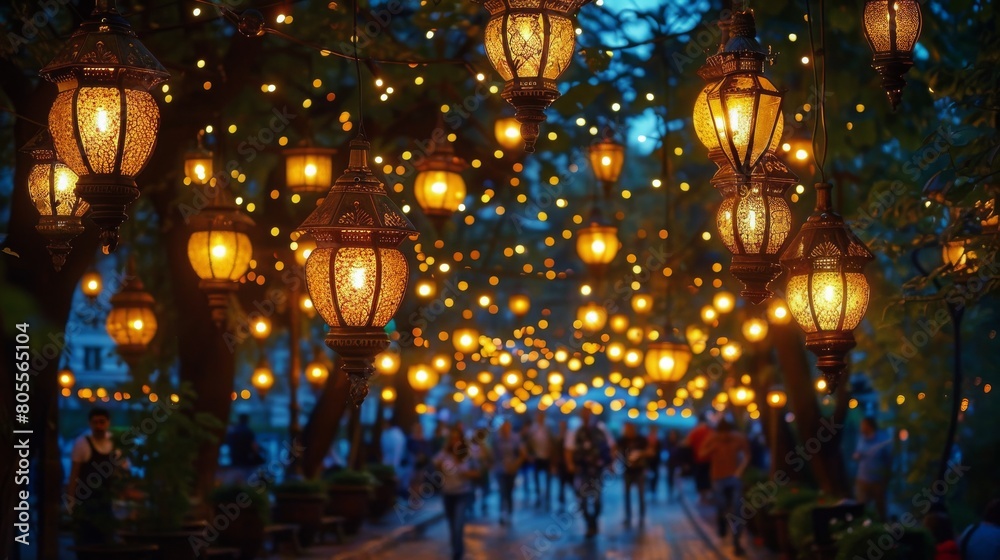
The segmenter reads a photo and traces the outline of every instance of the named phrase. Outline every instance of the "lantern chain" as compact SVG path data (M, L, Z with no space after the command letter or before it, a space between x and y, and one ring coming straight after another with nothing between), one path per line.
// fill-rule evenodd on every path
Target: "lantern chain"
M825 36L825 0L819 0L819 49L817 49L813 28L813 17L811 7L811 0L806 0L806 12L813 66L814 92L817 96L817 111L813 125L813 131L812 144L814 161L819 171L821 184L826 182L825 164L827 155L828 131L826 120L826 63ZM820 127L822 131L822 141L820 144ZM820 67L820 58L822 58L822 67Z
M359 4L358 0L353 0L353 22L352 39L354 54L354 60L357 77L359 120L359 137L365 140L364 117L364 103L362 78L358 48L359 39L358 32L358 24Z

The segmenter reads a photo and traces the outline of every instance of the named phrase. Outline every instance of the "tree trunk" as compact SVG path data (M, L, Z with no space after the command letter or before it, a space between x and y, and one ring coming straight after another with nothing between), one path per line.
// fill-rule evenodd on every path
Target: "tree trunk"
M304 449L300 458L302 475L307 478L315 478L320 475L324 458L338 433L343 414L347 407L349 383L347 377L341 370L341 360L337 357L325 387L315 405L301 434L300 442Z
M789 405L795 417L799 446L797 455L809 465L821 490L834 497L844 497L850 494L841 448L842 426L824 420L817 399L808 361L798 328L793 322L786 325L772 325L775 348L784 376ZM817 438L821 444L815 455L805 450L806 443ZM779 462L778 469L794 470L794 463ZM833 437L824 442L825 436L833 430Z

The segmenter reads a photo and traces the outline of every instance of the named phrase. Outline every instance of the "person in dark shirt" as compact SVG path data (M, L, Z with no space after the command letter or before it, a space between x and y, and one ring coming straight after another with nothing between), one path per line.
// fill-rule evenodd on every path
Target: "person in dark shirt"
M632 488L636 486L639 502L639 521L640 525L644 523L645 507L645 495L644 491L646 471L650 452L647 439L638 433L635 424L627 422L624 426L623 436L619 440L617 445L625 464L624 479L625 505L625 525L631 524L632 515L631 498Z
M663 444L658 435L657 427L655 425L650 427L647 437L648 451L649 449L648 463L649 493L655 498L660 476L660 467L662 463L662 456Z
M243 413L238 416L237 425L230 429L225 438L225 443L229 449L230 462L232 466L244 472L244 476L248 476L250 471L263 462L259 445L256 440L256 436L249 426L249 414Z

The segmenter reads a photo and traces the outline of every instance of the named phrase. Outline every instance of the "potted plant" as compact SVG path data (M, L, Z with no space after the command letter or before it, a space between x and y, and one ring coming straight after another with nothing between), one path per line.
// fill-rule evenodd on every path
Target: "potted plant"
M309 546L314 542L322 527L322 520L328 499L327 492L327 486L324 482L316 480L298 480L296 481L286 481L274 489L275 499L274 518L276 522L294 524L299 526L299 542L304 546Z
M240 549L240 560L251 560L259 554L264 547L265 527L269 524L270 512L270 501L265 486L226 485L214 489L208 498L214 513L205 534L219 545Z
M394 467L390 465L380 464L369 464L366 469L380 484L375 490L370 506L370 515L372 519L376 519L381 518L384 514L392 509L396 502L399 483Z
M341 516L345 519L344 526L345 532L349 534L356 534L368 514L369 508L369 501L378 482L371 474L365 471L357 471L349 469L343 469L332 473L326 477L329 500L327 504L326 512L331 515Z
M790 485L780 489L775 495L769 514L774 521L778 544L778 552L785 558L793 558L795 554L794 548L789 532L789 517L793 509L800 504L814 501L819 495L816 490L798 485Z
M131 407L130 429L123 432L116 444L131 465L131 514L121 535L128 544L157 545L161 558L172 560L196 560L197 552L192 543L203 537L201 532L183 528L190 509L196 475L195 462L200 445L216 441L214 433L223 426L209 414L193 414L190 410L196 396L186 383L177 388L164 379L156 381L137 382L123 390L137 396Z
M869 519L848 528L839 535L835 560L852 560L856 558L873 558L877 557L881 560L930 560L934 559L935 549L933 538L927 530L921 527L905 528L901 537L894 536L888 532L884 523L878 523Z

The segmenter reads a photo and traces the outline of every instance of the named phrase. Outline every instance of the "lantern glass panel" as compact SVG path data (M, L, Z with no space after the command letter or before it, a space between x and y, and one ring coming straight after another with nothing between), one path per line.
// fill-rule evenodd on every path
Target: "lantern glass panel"
M789 281L787 291L788 306L793 316L806 333L822 331L851 330L857 327L863 317L868 305L870 294L870 287L863 273L817 272L812 273L811 288L809 274L793 276ZM843 310L843 323L841 326L841 314Z
M877 53L886 53L894 51L908 52L913 50L921 29L921 14L918 3L913 0L895 0L891 3L887 0L870 0L865 4L864 13L864 24L867 38L873 51ZM895 46L891 43L890 28L890 9L895 10L896 38Z
M29 172L28 184L30 197L40 215L47 216L71 216L82 217L90 206L85 201L78 201L75 188L78 177L70 168L61 163L35 164ZM55 209L52 208L51 195L55 197Z
M390 321L401 301L407 280L408 268L404 255L398 249L388 248L341 247L337 248L320 248L313 251L306 263L306 278L313 304L330 327L364 327L368 326L383 327Z
M157 321L152 309L145 307L118 307L111 310L108 315L106 322L106 328L109 335L118 346L146 346L152 340L157 330Z
M589 157L593 171L597 180L601 182L613 183L617 181L622 171L624 160L624 146L612 141L602 141L592 146L589 152Z
M577 237L577 251L582 261L586 264L607 264L612 262L618 251L620 243L617 237L617 229L612 226L602 226L592 225L579 230Z
M236 281L247 272L252 254L252 245L248 236L244 233L232 231L212 231L195 231L188 240L188 257L197 275L203 280L223 280Z
M208 184L214 172L212 158L207 157L190 157L185 159L185 174L193 184L200 185Z
M426 211L437 211L456 212L466 198L467 190L464 180L459 173L445 170L423 170L417 176L414 186L414 191L419 205Z
M292 191L315 192L325 193L331 186L333 170L332 151L325 150L295 149L287 151L285 156L286 168L286 186Z
M709 108L717 136L724 152L734 167L741 171L747 171L755 165L772 144L780 114L781 95L767 78L754 74L736 74L725 77L708 95Z

